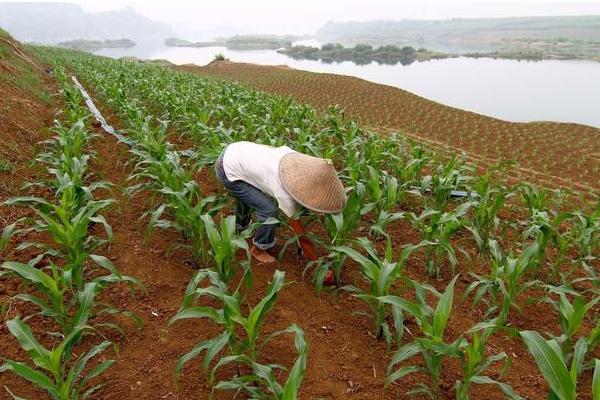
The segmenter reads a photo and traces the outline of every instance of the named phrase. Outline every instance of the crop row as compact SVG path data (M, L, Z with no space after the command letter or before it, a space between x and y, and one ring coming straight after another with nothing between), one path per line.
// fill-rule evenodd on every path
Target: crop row
M6 261L0 267L0 275L11 275L23 282L22 292L13 299L32 304L38 311L22 318L18 316L6 322L7 327L29 357L29 363L6 359L0 367L0 372L10 371L33 383L57 400L85 399L102 386L96 383L96 378L112 365L113 360L104 360L91 367L86 366L94 358L99 358L112 344L102 332L108 330L122 331L121 327L105 317L117 314L123 314L142 324L136 315L98 301L98 297L107 286L121 282L136 286L137 282L134 278L122 275L109 259L95 252L112 240L112 229L103 214L115 201L107 197L112 185L108 182L95 180L88 167L95 157L90 145L95 135L88 129L90 116L77 89L69 82L62 70L56 70L56 76L61 85L62 98L65 104L63 112L55 122L53 138L41 143L43 150L35 160L46 168L41 180L28 183L30 190L49 193L48 198L32 196L16 197L6 200L5 205L28 207L33 213L5 227L0 244L3 250L16 238L23 240L15 250L34 250L39 254L28 262ZM49 348L42 345L49 341L35 336L27 321L34 318L43 318L49 330L43 333L43 337L55 338ZM90 232L94 225L103 227L103 236L97 236ZM6 388L14 399L20 399ZM101 200L98 192L104 192Z
M208 318L225 328L221 335L200 343L181 360L180 365L206 351L205 368L227 346L229 354L219 358L211 373L225 364L246 365L253 373L218 383L214 389L242 389L259 399L264 388L277 399L296 393L306 366L306 344L300 329L293 325L299 357L283 388L273 378L273 368L258 363L256 349L260 324L282 286L283 273L277 272L263 299L245 315L241 313L239 287L252 276L245 241L252 231L236 233L234 217L222 217L218 224L213 220L224 203L219 197L201 195L198 183L191 178L195 170L213 162L226 143L238 140L252 140L274 145L285 144L307 153L333 159L349 190L347 207L339 215L305 217L323 222L326 237L313 237L324 249L322 258L306 268L314 267L313 280L320 293L323 274L333 269L337 284L366 302L370 308L376 336L396 347L388 372L388 384L412 373L424 372L431 378L410 391L439 398L443 360L457 357L464 372L456 385L457 399L468 399L471 384L496 383L508 398L520 398L509 385L484 374L493 363L509 359L503 352L490 356L485 347L490 337L504 330L519 332L557 399L574 399L579 376L594 366L593 352L600 341L600 320L594 311L599 300L597 267L600 232L600 208L562 212L551 205L560 195L528 185L506 187L495 183L492 173L478 177L458 159L436 164L432 155L396 136L384 137L366 133L334 107L322 116L306 106L230 84L210 81L188 74L178 74L156 66L132 64L70 52L42 50L44 55L85 75L85 81L117 112L129 128L121 140L131 145L135 161L133 190L151 190L161 201L149 214L149 228L175 229L183 234L198 265L211 265L212 270L201 269L190 283L181 310L172 320L195 317ZM466 232L477 249L474 256L490 265L484 274L466 271L472 281L465 295L472 295L473 304L486 303L486 318L448 344L445 330L452 309L458 259L473 257L458 244L465 241ZM533 288L544 290L544 300L555 306L563 332L546 340L541 334L510 325L509 315L520 308L519 298ZM431 278L452 277L442 292L410 278L404 268L408 259L422 261ZM168 122L195 141L195 151L178 152L168 141ZM389 233L398 222L406 222L419 234L420 242L400 246ZM357 263L365 281L353 286L341 286L348 257ZM406 313L421 328L412 341L404 341ZM524 216L513 221L500 216L516 204L525 207ZM222 302L222 309L196 305L207 295ZM239 249L247 252L245 261L238 262L234 256ZM459 190L468 194L458 201L453 198ZM244 278L233 284L240 269ZM246 333L238 338L236 326ZM198 286L208 279L210 287ZM424 363L413 361L420 354ZM600 385L597 371L594 385Z
M598 189L598 180L594 178L600 170L600 164L596 156L600 150L597 139L597 129L582 125L540 122L524 123L513 123L445 106L396 88L374 84L351 77L329 74L319 74L284 68L229 64L201 67L186 66L177 68L206 76L240 82L261 90L286 96L292 95L298 100L320 107L328 107L332 97L347 110L351 116L370 126L402 130L418 140L433 141L459 149L473 157L494 160L515 160L523 171L532 170L539 174L571 178L572 184L561 187L584 187Z

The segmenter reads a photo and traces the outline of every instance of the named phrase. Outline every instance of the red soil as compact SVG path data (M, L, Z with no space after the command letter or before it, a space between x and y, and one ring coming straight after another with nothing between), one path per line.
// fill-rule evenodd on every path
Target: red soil
M147 221L139 218L154 204L148 193L141 193L130 200L116 189L112 195L119 201L107 216L115 234L115 241L104 252L123 273L137 277L148 290L133 295L123 287L114 287L103 294L104 300L116 306L136 312L144 319L145 326L139 331L130 322L123 321L127 335L122 338L110 333L109 338L119 344L119 352L105 354L117 361L102 378L107 385L93 397L99 399L207 399L211 389L198 360L189 364L180 378L179 390L173 385L173 372L178 358L191 349L194 344L217 333L216 327L209 321L191 321L168 327L167 322L179 308L185 288L194 271L186 253L169 251L172 244L182 240L178 235L157 231L148 245L143 244ZM264 266L253 265L254 287L246 292L251 305L259 299L275 269L285 270L287 285L281 292L279 298L264 327L265 334L284 328L294 322L303 328L310 344L307 374L300 395L300 399L401 399L407 388L424 377L410 376L384 391L385 370L390 356L384 343L372 337L370 321L354 313L367 310L364 304L346 293L327 293L317 296L312 285L301 278L304 261L296 259L294 248L289 248L281 264ZM505 351L513 363L505 377L496 376L500 366L494 366L494 376L513 385L516 391L528 399L545 399L545 384L534 363L519 340L497 335L489 342L490 354ZM93 167L99 176L121 187L127 186L126 179L130 170L128 149L110 136L102 134L94 142L99 162ZM459 301L470 280L465 270L483 271L487 263L474 256L472 262L462 261L458 270L463 272L457 286L454 307L448 330L448 340L453 339L482 319L482 309ZM531 304L523 301L523 315L514 314L510 321L515 327L558 333L557 314L546 304ZM291 366L296 356L291 339L283 337L274 341L261 356L261 360ZM0 278L0 305L9 305L9 310L2 316L6 319L32 311L19 302L10 302L10 296L22 289L15 279ZM11 374L0 374L0 386L7 386L18 395L33 399L46 399L45 394ZM25 356L3 324L0 330L0 353L3 357L26 360ZM389 228L396 247L418 241L417 235L404 221ZM453 385L461 373L456 361L444 365L444 398L453 398ZM503 399L501 393L493 385L473 388L473 399ZM410 260L406 273L421 282L426 281L423 264L418 257ZM205 193L220 189L209 170L199 173L198 179ZM344 274L345 283L361 284L356 266L349 262ZM586 373L581 381L580 399L591 399L590 386L591 374ZM29 128L37 130L49 122L46 109ZM476 255L471 242L466 236L457 239L471 254ZM40 319L32 319L35 333L42 335L45 325ZM11 252L5 258L25 261L29 255ZM447 272L441 281L429 281L441 290L450 277ZM115 126L120 127L119 121L105 108L104 113ZM413 332L419 332L416 324L409 319L406 326ZM280 244L290 233L280 230ZM231 393L221 393L219 399L233 398ZM3 128L2 135L17 135L17 130L6 132ZM321 227L313 227L318 234L324 234ZM12 118L21 123L25 122L13 114ZM178 143L183 147L186 139L179 139ZM24 153L23 158L30 158L33 153Z

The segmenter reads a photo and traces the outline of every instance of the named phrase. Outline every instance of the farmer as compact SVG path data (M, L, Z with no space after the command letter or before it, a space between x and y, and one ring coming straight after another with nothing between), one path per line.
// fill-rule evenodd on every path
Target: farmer
M338 213L344 208L346 201L345 190L331 161L299 153L286 146L275 147L244 141L228 145L217 161L215 167L217 177L236 200L237 229L242 230L251 224L251 210L255 211L258 222L262 223L270 217L277 218L279 207L290 220L290 225L298 236L306 232L297 217L302 206L320 213ZM252 256L261 263L270 263L276 261L269 252L275 245L275 224L267 224L257 227L253 240L253 245L250 250ZM305 237L300 244L307 257L316 259L312 245Z

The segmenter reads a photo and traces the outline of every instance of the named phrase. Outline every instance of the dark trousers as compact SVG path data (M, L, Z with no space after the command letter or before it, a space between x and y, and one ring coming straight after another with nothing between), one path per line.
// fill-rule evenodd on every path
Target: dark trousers
M223 153L215 164L215 171L218 179L223 184L230 194L236 198L236 221L238 229L245 229L251 222L251 211L255 211L258 222L262 223L270 217L277 218L278 208L273 199L255 187L241 180L234 181L230 181L227 177L223 168ZM275 234L276 224L260 225L255 232L253 243L259 249L266 250L275 246Z

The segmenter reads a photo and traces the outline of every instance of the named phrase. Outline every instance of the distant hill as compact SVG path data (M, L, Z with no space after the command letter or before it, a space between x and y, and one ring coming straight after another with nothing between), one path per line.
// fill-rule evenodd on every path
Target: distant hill
M128 38L137 42L149 39L162 39L173 36L174 32L170 26L164 23L154 21L137 12L132 8L126 8L116 11L90 13L83 10L79 5L63 3L12 3L0 3L0 25L14 37L21 41L54 44L74 39L100 40Z
M467 19L459 18L444 20L412 20L356 22L329 22L317 31L316 38L322 42L334 42L349 45L360 44L383 45L387 44L421 46L440 51L462 51L491 50L503 45L506 40L525 39L547 39L600 40L600 16L561 16L557 17L524 17Z

